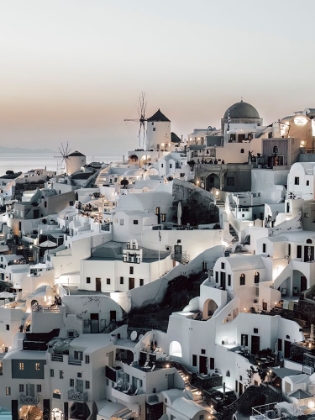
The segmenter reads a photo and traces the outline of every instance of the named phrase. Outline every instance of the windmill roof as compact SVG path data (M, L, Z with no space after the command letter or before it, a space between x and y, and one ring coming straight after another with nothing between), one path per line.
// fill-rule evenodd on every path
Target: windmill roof
M75 151L71 153L67 156L86 156L81 153L82 152L77 151Z
M170 122L170 121L159 109L154 115L147 119L148 122L162 122L162 121L166 122Z
M171 142L174 143L180 143L181 141L181 139L173 132L171 132Z

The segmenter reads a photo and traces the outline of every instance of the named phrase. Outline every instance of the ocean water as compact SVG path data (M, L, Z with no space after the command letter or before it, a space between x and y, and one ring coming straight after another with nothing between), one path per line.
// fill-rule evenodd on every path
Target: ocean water
M42 169L46 167L47 170L56 171L62 167L64 167L64 163L60 157L54 157L58 154L47 154L18 154L13 153L9 154L0 154L0 176L5 174L7 170L12 170L15 172L21 171L24 172L33 169ZM94 161L108 163L118 161L122 161L123 156L116 155L98 156L97 155L91 156L87 156L87 163Z

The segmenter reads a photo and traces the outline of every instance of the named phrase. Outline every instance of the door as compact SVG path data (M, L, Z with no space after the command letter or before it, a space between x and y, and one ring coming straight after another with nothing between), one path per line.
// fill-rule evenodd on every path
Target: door
M29 396L34 397L35 395L35 385L33 384L26 384L26 395Z
M96 291L101 292L101 278L96 278Z
M289 358L290 356L290 354L291 342L287 340L285 340L284 356L284 358Z
M240 397L243 393L243 385L240 381L239 383L239 395Z
M79 379L76 379L76 389L77 391L82 393L83 391L83 380Z
M312 246L304 246L304 262L314 261L314 247Z
M223 290L225 290L226 286L226 273L221 271L220 274L220 285Z
M251 354L257 354L260 349L260 336L256 336L252 335L251 338Z
M307 280L305 276L301 276L300 291L302 292L306 290L307 288Z
M135 279L133 278L129 278L129 290L133 289L135 286L134 287L135 281Z
M116 311L110 311L110 322L116 322Z
M207 357L203 356L199 356L199 373L204 374L208 373L207 372L207 365L206 367L207 361Z
M174 374L169 374L168 377L168 389L174 389Z
M90 316L90 326L91 324L90 332L93 333L98 333L99 331L99 314L97 313L91 313Z

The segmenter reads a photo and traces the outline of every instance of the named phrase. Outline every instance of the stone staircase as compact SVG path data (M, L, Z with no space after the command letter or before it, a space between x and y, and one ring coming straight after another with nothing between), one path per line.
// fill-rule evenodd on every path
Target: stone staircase
M238 242L238 236L236 232L235 231L235 230L231 224L229 224L229 232L230 234L233 238L231 242L233 243Z

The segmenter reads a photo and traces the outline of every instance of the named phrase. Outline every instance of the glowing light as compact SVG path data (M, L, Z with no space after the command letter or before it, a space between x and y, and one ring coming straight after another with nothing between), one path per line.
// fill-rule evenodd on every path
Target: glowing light
M294 123L297 125L302 126L306 125L307 121L307 119L303 116L296 116L294 119Z

